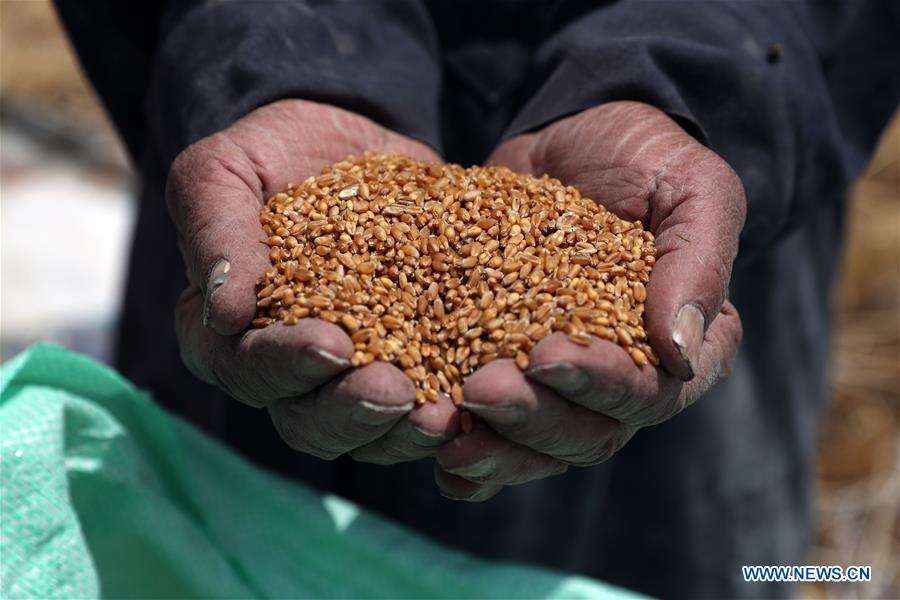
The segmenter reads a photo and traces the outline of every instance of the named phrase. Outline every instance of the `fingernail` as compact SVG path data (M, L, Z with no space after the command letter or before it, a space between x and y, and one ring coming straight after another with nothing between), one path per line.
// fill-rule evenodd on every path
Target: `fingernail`
M203 322L204 326L208 326L213 298L218 289L227 281L230 268L230 263L226 258L222 258L215 263L207 278L206 291L204 298L203 317Z
M481 502L494 497L502 488L502 486L498 486L487 484L481 487L476 493L464 500L468 502Z
M568 362L561 362L535 367L527 371L527 375L543 384L558 390L569 392L577 392L585 388L589 383L589 378L584 372L573 364Z
M437 441L445 440L448 436L446 432L441 432L429 431L418 425L412 425L411 428L415 435L420 438L420 443L424 443L430 445Z
M496 494L497 487L488 485L486 485L481 487L471 494L458 496L447 493L444 491L439 489L439 493L444 497L451 500L470 502L479 502Z
M350 367L350 361L318 348L308 348L299 355L299 364L297 364L297 368L302 371L305 376L311 379L316 379L330 377Z
M705 321L702 312L695 305L689 304L682 307L677 315L673 328L672 340L684 360L688 363L690 372L684 380L691 380L697 371L700 352L705 330Z
M410 402L405 404L390 406L382 405L363 400L357 403L353 408L351 412L351 417L356 423L368 426L374 426L379 427L391 424L413 409L414 402Z
M508 428L517 426L525 420L525 411L523 407L519 406L511 406L499 407L473 403L464 402L462 406L485 419L489 424L501 427Z
M478 490L472 494L468 495L462 495L458 496L456 495L450 494L439 488L440 495L445 498L456 501L466 501L471 499L475 497L479 492Z
M484 480L493 477L496 472L496 459L492 456L488 456L474 463L467 465L455 467L441 467L447 472L471 480Z

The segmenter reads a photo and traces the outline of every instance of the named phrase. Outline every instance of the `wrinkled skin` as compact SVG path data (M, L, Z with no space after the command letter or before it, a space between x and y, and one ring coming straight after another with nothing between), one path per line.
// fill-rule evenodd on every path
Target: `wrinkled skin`
M531 351L529 371L522 374L510 360L497 360L476 371L464 385L465 406L482 419L471 433L458 435L438 452L435 478L444 496L478 502L491 497L505 487L565 472L569 465L584 466L603 462L624 445L639 428L670 419L731 373L741 337L741 324L735 308L725 298L746 210L742 184L728 165L657 109L631 101L602 105L554 123L539 132L513 138L496 149L491 160L519 171L552 175L626 219L642 221L656 236L657 258L649 285L644 317L651 344L661 359L661 368L638 367L618 345L596 338L589 347L578 346L559 333L546 337Z
M268 411L279 434L290 447L329 460L347 452L364 461L384 464L433 456L441 444L458 431L458 413L447 398L414 411L414 386L398 368L382 362L350 370L353 343L339 326L308 318L293 326L275 325L261 329L247 329L255 315L256 281L270 265L258 213L265 198L319 172L323 166L375 147L400 152L425 160L440 160L428 147L385 129L358 115L325 105L289 99L260 108L223 131L195 143L180 154L170 169L166 197L178 234L190 284L176 307L176 326L183 361L196 376L223 389L239 401Z
M172 165L166 199L176 225L190 283L178 303L176 321L183 360L196 376L218 386L240 401L269 411L278 433L290 447L328 460L345 453L360 461L385 464L436 456L435 479L444 496L478 502L491 497L505 487L565 472L569 465L590 466L610 458L639 428L672 418L731 372L741 336L740 319L725 295L745 213L743 189L732 169L657 109L637 103L609 103L553 123L543 130L506 141L490 159L518 171L555 176L628 220L640 220L655 233L658 256L648 289L645 318L652 345L662 361L661 368L638 367L619 346L598 338L588 347L576 345L558 333L547 337L532 350L528 373L521 373L511 360L498 360L478 370L464 385L465 406L481 418L471 433L460 433L458 413L446 397L413 411L414 388L399 369L381 362L350 370L351 340L338 326L309 318L291 327L278 324L259 330L247 329L255 313L255 280L269 267L268 250L257 216L263 199L320 170L323 165L372 148L401 152L425 160L440 160L429 148L350 112L309 101L287 100L258 109L230 127L187 148Z

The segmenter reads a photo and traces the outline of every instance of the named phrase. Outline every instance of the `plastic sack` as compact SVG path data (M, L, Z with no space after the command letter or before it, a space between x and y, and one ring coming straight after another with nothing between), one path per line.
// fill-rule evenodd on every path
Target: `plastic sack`
M0 590L4 598L183 597L275 598L636 598L634 594L584 578L565 576L538 568L490 563L438 545L336 497L322 495L258 469L213 440L167 413L111 370L63 348L41 344L11 360L0 370L0 425L3 431L0 458Z

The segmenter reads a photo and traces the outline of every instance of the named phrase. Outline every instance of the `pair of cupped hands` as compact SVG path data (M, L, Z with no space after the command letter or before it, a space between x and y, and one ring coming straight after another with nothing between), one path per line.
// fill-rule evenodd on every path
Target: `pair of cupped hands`
M228 128L187 147L171 165L166 201L177 228L190 284L179 300L175 315L182 358L192 372L247 405L267 410L279 435L292 448L327 460L346 454L359 461L384 464L435 457L435 482L446 497L475 501L491 498L504 487L563 473L570 466L588 466L607 460L639 429L671 418L731 373L741 336L741 320L726 296L746 207L741 181L722 159L698 142L664 113L646 104L627 102L606 103L504 142L492 154L488 162L539 175L548 173L627 220L639 220L656 235L657 258L650 280L644 320L661 365L638 367L621 347L599 338L584 348L556 332L539 342L531 352L529 369L522 373L511 360L497 360L477 370L464 384L464 407L479 417L471 433L461 432L458 410L447 397L414 409L414 387L400 369L384 362L351 369L352 341L339 326L312 318L295 325L248 329L256 310L256 281L270 265L258 211L268 196L319 172L324 165L373 149L403 153L429 162L442 160L429 146L391 131L366 118L332 106L299 100L283 100L256 110Z

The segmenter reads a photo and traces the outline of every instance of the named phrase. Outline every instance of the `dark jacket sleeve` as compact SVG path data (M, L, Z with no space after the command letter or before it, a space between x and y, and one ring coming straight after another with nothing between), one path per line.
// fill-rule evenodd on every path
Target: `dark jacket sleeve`
M117 2L57 0L58 9L91 78L136 159L146 150L156 151L165 166L188 144L225 127L256 108L276 100L293 97L329 103L362 114L387 127L440 148L437 99L440 76L435 37L428 15L416 0L387 0L376 2L300 0L242 1L174 0L162 11L136 17Z
M821 204L840 200L866 160L900 96L900 4L896 0L856 2L708 2L624 0L585 12L547 39L538 51L535 68L538 90L510 125L508 136L532 130L559 118L611 100L638 100L657 106L678 120L688 131L726 159L742 178L748 196L748 219L742 238L742 256L750 255L790 232Z
M119 2L115 0L54 0L55 6L85 73L98 93L106 110L124 142L133 161L138 159L146 145L147 133L144 104L164 6L164 2Z

